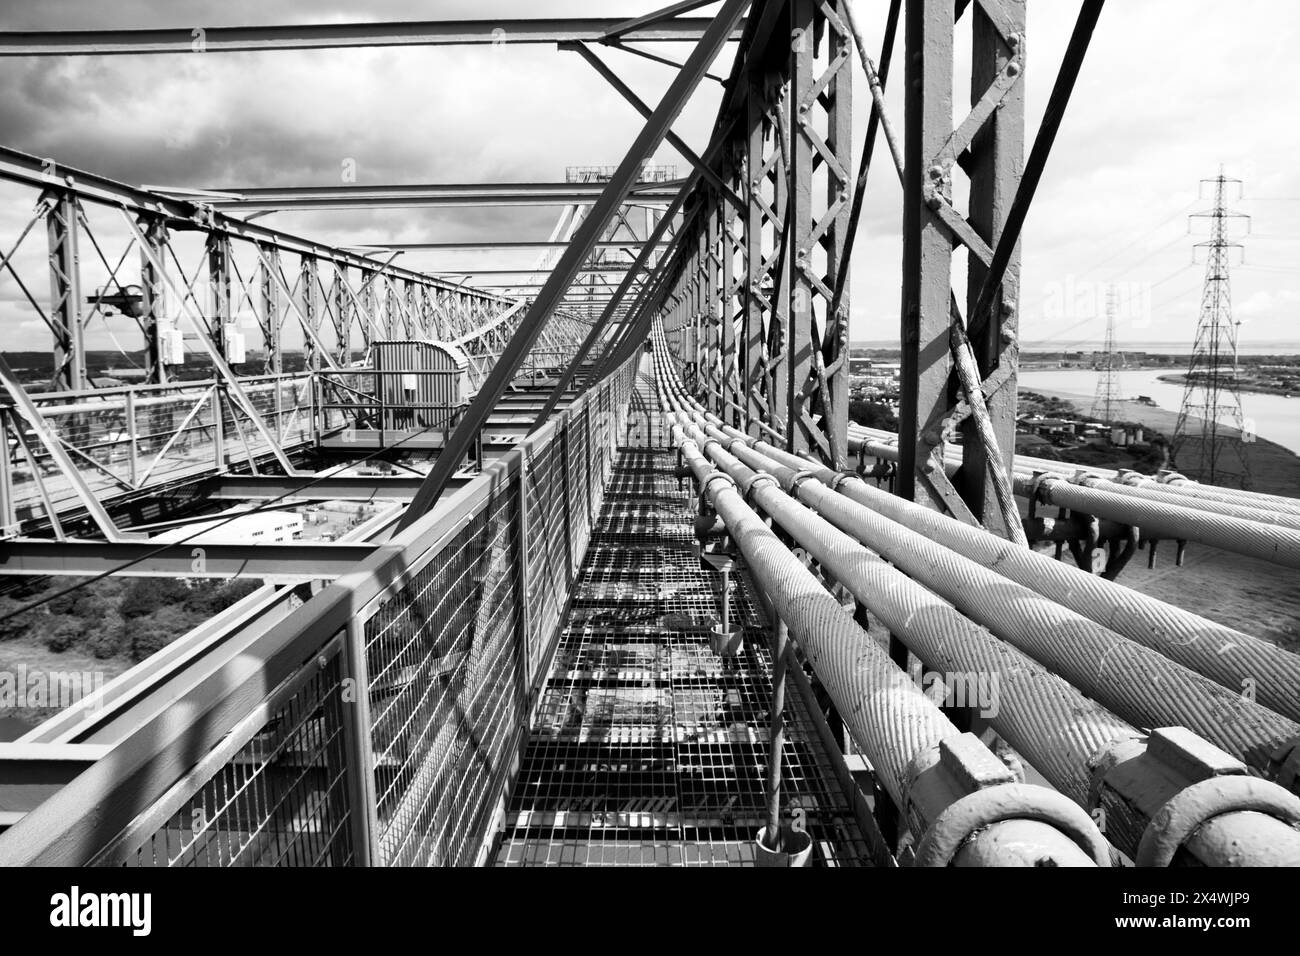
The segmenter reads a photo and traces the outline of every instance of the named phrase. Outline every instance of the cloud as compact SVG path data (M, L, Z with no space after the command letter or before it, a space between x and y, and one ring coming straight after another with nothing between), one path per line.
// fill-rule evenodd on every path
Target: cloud
M568 165L617 163L636 134L641 119L576 56L547 46L416 48L0 60L0 139L7 145L133 183L204 186L334 184L342 161L355 159L361 183L558 181ZM1062 283L1136 282L1151 286L1151 325L1132 334L1190 343L1200 291L1184 217L1198 205L1198 180L1223 164L1247 181L1242 208L1255 216L1248 260L1261 266L1234 272L1234 288L1250 322L1243 335L1294 340L1293 246L1262 235L1292 236L1296 206L1266 197L1300 197L1300 171L1294 167L1300 131L1278 119L1294 113L1299 66L1293 60L1300 9L1274 3L1226 6L1205 0L1149 0L1141 4L1110 4L1104 12L1025 229L1022 270L1022 338L1031 341L1062 333L1065 326L1044 315L1045 290ZM73 28L538 16L535 3L458 0L430 6L417 0L308 3L231 0L217 10L204 0L94 2L90 0L31 0L0 8L0 30ZM559 210L496 207L479 210L370 210L276 214L265 221L296 233L339 243L547 236ZM901 191L882 135L878 141L851 274L853 338L896 340L900 323ZM1027 154L1077 13L1077 5L1037 3L1030 8L1026 78ZM656 102L671 79L671 70L615 50L601 54L648 102ZM674 128L698 151L707 143L719 100L718 84L706 83ZM620 4L616 13L580 0L547 3L547 17L634 15L663 5L657 0ZM0 189L0 238L15 235L35 197ZM412 267L438 269L486 261L483 255L411 252L400 260ZM896 128L903 134L902 30L886 99ZM871 97L854 73L854 151L859 150ZM868 43L877 54L884 4L858 5ZM969 38L958 36L958 89L963 91ZM1101 338L1101 318L1073 327L1069 336ZM503 268L532 263L535 253L499 257ZM687 162L665 146L658 155L685 173ZM22 330L23 348L43 347L42 333ZM37 238L33 247L35 288L44 289ZM660 47L680 59L686 50ZM13 301L6 283L0 302Z

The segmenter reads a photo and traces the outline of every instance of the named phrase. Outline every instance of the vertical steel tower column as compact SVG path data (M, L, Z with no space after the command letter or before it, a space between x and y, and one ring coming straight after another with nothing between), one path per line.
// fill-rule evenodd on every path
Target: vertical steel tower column
M376 309L377 297L375 293L374 284L378 274L371 270L362 268L360 272L359 320L362 336L363 349L368 351L375 333L378 329L376 321Z
M1017 343L1018 251L1011 252L988 323L967 343L966 322L952 288L953 249L960 244L967 251L967 311L973 313L1019 185L1024 151L1023 61L1025 0L982 0L958 6L972 19L971 110L955 128L952 117L955 9L951 0L908 0L906 8L906 126L903 229L902 376L898 493L1010 537L1022 535L1010 526L996 495L995 476L1008 474L1014 443ZM942 470L942 443L959 428L963 436L963 466L954 487ZM964 214L954 204L953 177L963 174L969 178L969 206ZM960 386L956 371L962 363L968 386Z
M214 232L208 236L206 244L208 279L212 312L209 317L209 326L212 338L221 354L228 358L230 354L229 334L233 331L232 283L230 265L230 243L227 235Z
M79 390L87 387L82 309L82 295L79 274L78 228L79 206L74 192L50 190L42 198L47 208L46 219L49 255L51 300L49 319L54 335L53 354L54 366L51 387L56 390Z
M163 348L163 324L166 320L166 281L154 263L163 263L168 239L168 230L165 222L162 218L142 217L141 224L145 242L150 246L150 253L142 252L142 284L144 313L143 318L146 343L146 382L162 384L168 380Z
M321 327L321 312L318 306L318 269L316 257L304 254L300 261L300 275L301 303L304 323L309 327L312 334L304 336L305 364L306 368L312 371L320 371L322 357L315 343Z
M347 280L347 266L335 261L333 267L334 276L331 289L333 302L333 318L336 334L336 356L339 364L346 367L351 364L351 313L346 286Z
M746 318L745 288L748 283L747 248L744 233L748 209L742 214L720 196L719 211L721 218L721 286L722 290L721 309L724 325L724 351L722 375L726 399L723 417L735 427L743 427L744 410L749 409L742 380L744 330ZM723 150L723 181L738 195L744 196L744 164L747 142L743 124L738 123Z
M726 395L724 370L727 341L719 280L719 258L717 254L719 239L719 197L714 189L705 189L705 208L703 214L703 227L700 234L701 242L696 268L703 295L701 317L709 332L709 374L708 381L709 401L713 411L720 416L726 414L725 399Z
M275 273L279 271L279 250L271 246L263 246L259 275L260 318L262 327L265 352L264 359L264 371L268 374L278 374L283 371L281 334L283 323L283 316Z
M757 437L761 432L753 423L767 420L771 400L766 385L768 367L767 346L767 314L761 281L766 272L763 238L763 227L766 217L761 186L769 180L769 168L764 149L768 125L767 114L763 107L764 80L762 74L751 69L747 76L745 181L742 193L746 200L746 216L743 224L745 244L745 274L742 292L744 311L742 340L743 358L742 388L747 419L744 426L747 433Z
M980 125L971 139L964 168L970 179L969 224L984 245L972 236L968 245L967 316L973 315L987 272L988 259L999 241L1020 180L1024 159L1024 83L1020 81L1025 25L1025 0L999 0L998 4L972 3L968 15L972 17L972 72L969 103ZM1002 457L991 463L972 416L960 424L965 454L959 491L977 519L996 534L1010 536L998 508L990 478L991 467L1010 473L1014 453L1018 358L1018 315L1020 254L1017 243L1001 279L1001 294L987 324L970 342L981 382L998 373L997 388L986 388L986 406ZM996 105L986 117L976 111L996 95ZM989 13L996 10L996 22Z

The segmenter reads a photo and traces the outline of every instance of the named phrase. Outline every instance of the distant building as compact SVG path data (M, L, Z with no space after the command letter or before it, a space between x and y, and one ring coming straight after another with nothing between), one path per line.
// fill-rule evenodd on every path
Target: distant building
M1034 417L1021 420L1020 425L1031 432L1046 437L1065 437L1074 436L1081 423L1071 420L1059 418Z
M303 527L303 516L295 512L269 511L244 514L231 520L229 512L165 531L153 536L152 540L161 543L178 542L182 540L195 544L234 543L246 544L285 543L300 537Z
M1144 433L1142 425L1113 425L1110 430L1110 441L1114 445L1123 447L1133 445L1139 445L1144 443Z

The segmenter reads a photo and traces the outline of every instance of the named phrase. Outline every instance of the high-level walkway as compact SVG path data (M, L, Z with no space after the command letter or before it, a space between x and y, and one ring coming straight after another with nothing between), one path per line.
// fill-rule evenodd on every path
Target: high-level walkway
M642 362L627 431L581 569L550 673L533 717L495 857L500 865L753 865L755 832L763 825L771 694L771 627L745 573L732 574L731 619L744 627L744 650L726 659L713 651L708 630L719 618L720 575L702 569L693 534L694 501L689 482L679 489L664 427L654 399L653 372L649 361ZM795 678L790 678L786 695L786 740L783 753L786 821L803 820L814 839L814 864L863 865L869 854L850 799L838 781L814 716Z

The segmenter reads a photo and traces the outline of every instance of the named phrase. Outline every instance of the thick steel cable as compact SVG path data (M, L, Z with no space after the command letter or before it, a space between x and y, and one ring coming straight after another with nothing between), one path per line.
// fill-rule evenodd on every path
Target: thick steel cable
M1202 510L1191 505L1180 505L1142 497L1134 491L1129 493L1113 492L1076 485L1063 476L1038 476L1017 471L1012 480L1017 495L1028 497L1036 494L1041 501L1137 527L1152 538L1192 541L1288 567L1300 568L1300 531ZM850 436L850 450L867 440L870 452L888 460L898 461L897 447ZM957 463L948 459L944 468L950 475L956 473Z
M789 496L773 482L754 482L755 472L694 424L684 430L720 469L743 487L752 487L751 498L893 632L898 634L925 665L943 675L997 676L996 694L989 707L992 727L1057 788L1081 804L1087 804L1091 783L1091 764L1115 741L1141 736L1136 729L1087 698L1061 678L962 613L946 601Z
M1035 590L1073 610L1237 691L1253 688L1258 702L1283 715L1300 722L1300 657L1266 641L1054 559L1043 553L1016 548L997 536L946 517L924 507L877 489L857 478L840 482L839 492L1010 579ZM840 476L766 444L757 448L784 464L811 468L820 480L834 482Z
M1015 662L1017 658L1035 669L1037 665L961 616L929 592L793 501L789 496L722 447L735 442L741 455L755 442L732 428L724 432L715 426L702 425L706 415L688 409L692 403L679 388L672 390L672 372L661 378L661 400L666 409L676 409L675 419L686 424L685 433L698 444L702 441L708 456L721 465L729 478L738 482L761 506L840 581L849 586L859 598L874 602L890 614L889 600L897 600L899 591L923 598L923 608L908 614L898 629L907 632L919 657L926 658L925 650L917 647L928 636L924 629L928 611L946 611L957 619L940 619L940 642L948 647L946 658L957 668L967 662L960 655L973 647L960 639L967 636L996 655L999 648ZM1224 847L1237 847L1261 839L1261 826L1272 835L1263 839L1271 844L1285 843L1295 835L1285 823L1265 814L1231 813L1219 818L1187 842L1187 850L1206 865L1227 865L1230 860L1239 861L1240 853L1224 855ZM1022 752L1033 762L1045 725L1049 731L1046 745L1049 755L1061 757L1060 745L1075 746L1082 755L1097 752L1086 738L1081 748L1074 719L1081 711L1066 709L1064 734L1058 736L1051 715L1035 723ZM1021 695L1039 693L1038 701L1054 699L1052 681L1065 688L1064 694L1079 696L1073 688L1039 668L1047 680L1015 680L1022 675L1008 668L1004 672L1012 681L1006 694L999 694L999 703L1017 705L1026 699ZM1124 851L1133 853L1132 844L1143 831L1146 821L1124 803L1109 805L1112 817L1118 808L1125 814L1124 819L1112 819L1109 831ZM1077 697L1104 722L1109 721L1111 730L1136 732L1085 698ZM1077 800L1080 776L1064 777L1058 785ZM1046 777L1056 783L1053 772L1060 769L1061 760L1040 760ZM1085 758L1081 784L1085 789L1081 804L1092 805L1087 789L1090 763ZM1012 722L1000 710L1001 722L1010 733L1003 735L1014 744ZM797 476L786 468L786 479L812 477L802 469ZM1006 663L1006 656L983 663L992 668ZM798 487L819 488L817 481L806 481ZM890 576L903 583L891 588ZM997 715L991 721L1001 734ZM799 466L803 460L789 456ZM835 497L827 488L821 492Z
M673 440L715 511L723 520L755 579L799 642L807 658L897 807L907 807L908 765L914 756L937 746L941 740L958 736L958 730L838 603L744 501L731 480L720 475L678 425L673 427Z
M798 488L801 499L813 498L831 521L951 601L967 615L984 624L1126 720L1142 727L1181 725L1193 730L1253 767L1263 770L1279 744L1300 734L1300 725L1234 693L1209 679L942 546L816 483ZM794 471L720 430L718 434L736 442L736 455L748 464L780 469L788 480Z
M1235 501L1257 507L1272 506L1291 514L1300 514L1300 499L1279 495L1202 484L1182 476L1170 476L1167 480L1154 482L1162 487L1179 494L1194 498Z
M1276 526L1300 531L1300 514L1294 514L1276 509L1214 499L1198 499L1165 490L1166 486L1157 483L1143 484L1134 484L1088 475L1085 470L1075 479L1075 483L1118 494L1130 495L1145 500L1160 501L1179 506Z
M1044 502L1138 527L1150 537L1192 541L1292 568L1300 568L1300 531L1229 516L1203 510L1075 484L1064 477L1016 475L1013 480L1018 493L1027 497L1035 493Z
M1202 507L1201 502L1216 502L1300 516L1300 499L1202 484L1177 475L1161 480L1135 473L1017 454L1014 461L1013 471L1027 473L1071 470L1082 471L1141 490L1151 489L1178 496L1185 507ZM897 434L851 423L848 428L851 446L860 441L868 444L881 443L886 447L897 441ZM951 448L944 453L951 463L960 463L960 453Z

